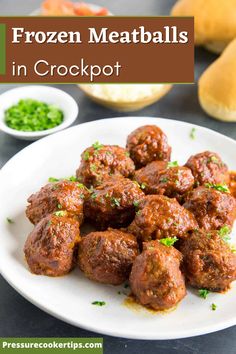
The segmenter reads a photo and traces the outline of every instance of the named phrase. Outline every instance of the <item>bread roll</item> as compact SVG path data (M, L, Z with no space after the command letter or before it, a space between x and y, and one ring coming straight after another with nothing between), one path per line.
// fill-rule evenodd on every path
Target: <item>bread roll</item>
M195 41L196 45L203 45L208 49L216 53L221 53L228 44L232 40L236 37L236 0L179 0L174 6L171 12L171 15L176 16L194 16L195 24Z
M199 81L199 100L202 107L209 115L223 121L236 122L236 39L231 42L220 57L211 65L207 69L202 75Z

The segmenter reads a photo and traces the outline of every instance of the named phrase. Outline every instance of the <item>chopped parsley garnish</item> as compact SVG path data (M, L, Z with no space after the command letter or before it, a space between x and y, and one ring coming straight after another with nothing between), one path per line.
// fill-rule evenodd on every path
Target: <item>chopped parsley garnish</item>
M230 241L231 238L230 237L231 230L229 226L226 225L224 226L218 231L218 235L226 242Z
M208 188L212 188L218 191L228 193L230 192L228 187L225 183L224 185L219 184L207 183L204 185Z
M79 183L78 185L77 183L77 187L81 189L86 187L81 183Z
M60 204L58 204L57 207L58 209L62 209L62 205Z
M136 209L139 205L139 201L134 201L133 204Z
M171 161L173 162L168 162L167 167L167 168L178 167L178 161Z
M85 151L83 155L84 162L85 161L87 161L89 159L90 155L89 151Z
M99 143L97 140L93 145L92 143L92 147L96 150L97 150L101 149L104 145Z
M51 182L57 182L65 180L75 182L79 180L74 176L69 176L71 177L57 178L53 177L49 177L48 181Z
M160 181L161 183L165 183L169 181L168 180L167 178L161 178Z
M13 224L15 222L10 218L6 218L6 219L9 224Z
M233 244L232 246L231 244L230 249L232 253L236 253L236 248Z
M111 198L112 206L116 206L119 207L120 206L120 202L118 198L111 197L113 198Z
M95 301L91 303L93 304L91 305L102 306L103 306L107 304L103 301Z
M95 199L97 196L96 192L95 194L94 192L91 196L92 199Z
M204 298L205 299L208 297L209 293L210 292L206 289L199 289L198 292L200 297Z
M124 285L124 288L128 288L129 286L128 282L127 284L126 282Z
M176 241L178 241L178 238L176 237L168 237L166 238L160 239L159 242L164 245L168 247L169 247L173 246Z
M136 211L136 215L140 215L141 214L141 210L137 210L139 211Z
M144 183L143 183L140 185L141 189L145 189L146 188L146 184Z
M96 172L97 168L96 164L92 164L90 165L90 169L92 172Z
M192 128L190 132L190 138L193 140L195 140L196 136L196 128Z
M57 182L60 180L58 178L50 177L48 178L48 182Z
M75 176L71 176L64 179L74 182L77 182L78 181L76 177Z
M214 156L212 156L211 155L210 162L217 163L219 162L218 158Z
M211 308L214 312L217 308L217 305L214 303L212 303Z
M53 215L59 216L57 217L62 217L66 215L68 213L65 211L57 211L53 213L55 214Z
M125 155L128 157L130 157L130 153L127 151L125 151Z

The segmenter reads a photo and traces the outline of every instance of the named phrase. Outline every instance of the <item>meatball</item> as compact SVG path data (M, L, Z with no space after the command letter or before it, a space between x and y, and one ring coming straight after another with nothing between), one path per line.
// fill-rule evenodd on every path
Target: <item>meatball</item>
M79 222L72 218L67 217L66 212L60 211L49 215L42 219L35 227L33 231L29 234L24 247L24 251L27 263L32 273L50 276L60 276L66 274L71 271L76 262L77 247L80 240Z
M133 175L135 168L134 164L129 155L128 151L121 147L113 145L103 145L96 143L84 151L81 156L81 163L79 167L76 172L76 175L80 182L84 183L87 187L100 185L105 177L113 175L122 175L125 177L129 177Z
M79 246L78 261L80 269L82 270L89 279L102 283L116 285L122 284L129 276L133 262L139 253L137 241L133 235L119 230L109 229L107 231L99 232L92 232L83 238Z
M194 287L207 289L211 291L223 291L229 288L231 282L236 279L236 255L231 250L229 246L219 235L217 231L209 231L199 230L192 233L188 239L184 240L180 246L180 249L184 258L184 271L189 284Z
M151 162L155 160L168 161L170 160L171 148L168 144L167 136L165 134L160 128L154 125L147 125L138 128L129 135L127 139L127 149L129 150L131 158L132 158L137 168L144 166Z
M158 176L160 172L161 171L166 169L168 163L165 161L154 161L150 163L140 169L135 171L134 178L134 180L138 182L145 193L146 194L155 194L155 187Z
M184 238L188 237L188 232L198 227L197 223L192 213L181 206L176 199L171 199L165 196L159 195L148 195L139 203L139 210L136 214L135 218L128 228L129 232L135 235L140 239L144 241L148 241L154 239L159 239L167 237L175 237Z
M208 151L203 152L190 157L185 166L191 169L193 175L195 179L195 186L203 185L207 183L218 184L229 184L229 175L227 165L223 162L218 154Z
M194 178L190 169L186 167L177 167L179 166L169 167L165 162L155 161L142 168L135 173L135 179L139 184L143 185L146 194L161 194L165 195L169 197L174 197L180 200L184 194L192 189L194 184ZM161 163L162 165L166 164L165 168L161 168Z
M226 225L231 228L232 228L234 221L236 217L236 201L234 197L228 193L224 193L214 189L215 188L209 188L202 186L200 186L188 194L186 201L183 206L194 214L197 221L200 227L206 230L217 230Z
M69 216L76 216L79 222L82 223L83 219L83 205L85 196L89 194L86 187L79 183L65 180L57 182L48 184L40 189L40 191L32 195L28 199L29 204L26 210L26 214L29 219L33 224L37 224L40 220L49 214L55 211L60 210L66 210Z
M84 211L86 217L100 229L104 229L108 227L118 227L127 226L134 219L135 213L135 209L138 205L140 200L144 197L144 194L138 185L138 184L122 176L114 176L105 179L102 184L95 189L88 200L85 202Z
M163 245L158 241L153 241L144 243L144 251L135 259L130 276L130 284L132 292L138 301L141 304L156 310L163 310L168 309L176 305L183 299L186 294L186 290L184 278L180 270L180 264L182 260L182 255L176 248Z

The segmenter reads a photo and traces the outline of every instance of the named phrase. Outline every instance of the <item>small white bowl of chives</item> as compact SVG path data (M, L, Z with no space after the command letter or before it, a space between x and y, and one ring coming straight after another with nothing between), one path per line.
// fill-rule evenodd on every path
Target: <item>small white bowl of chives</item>
M15 88L7 91L0 96L0 130L16 138L24 140L35 140L64 129L70 126L76 119L79 112L79 108L75 100L67 93L59 89L49 86L28 85Z

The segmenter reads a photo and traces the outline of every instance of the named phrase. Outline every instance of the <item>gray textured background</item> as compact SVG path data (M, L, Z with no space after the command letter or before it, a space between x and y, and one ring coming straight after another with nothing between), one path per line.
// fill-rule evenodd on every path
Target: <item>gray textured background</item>
M98 336L95 334L66 324L46 314L28 302L18 294L0 276L0 336L21 337L46 336L50 337L71 336L81 337ZM132 354L152 353L160 354L164 353L171 354L177 353L184 354L236 354L236 326L232 328L212 334L198 337L179 340L165 341L138 341L115 338L104 336L105 354L127 353ZM236 139L236 124L219 122L208 117L200 108L197 96L197 85L175 86L170 93L159 102L134 114L136 115L145 116L157 116L180 120L197 124L213 129ZM110 11L117 15L168 15L169 11L175 0L96 0L97 4L109 7ZM60 85L59 87L72 95L78 102L80 106L80 114L75 124L83 122L106 118L121 116L121 114L104 108L93 103L87 98L73 85ZM40 6L40 0L0 0L0 15L26 15ZM0 132L0 167L17 152L29 144L10 137ZM217 57L198 47L195 54L196 63L195 75L196 81L207 66ZM0 85L0 93L14 86L12 85ZM129 113L124 115L133 115Z

